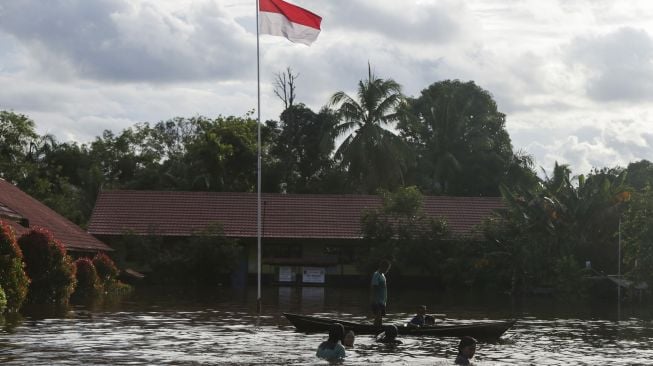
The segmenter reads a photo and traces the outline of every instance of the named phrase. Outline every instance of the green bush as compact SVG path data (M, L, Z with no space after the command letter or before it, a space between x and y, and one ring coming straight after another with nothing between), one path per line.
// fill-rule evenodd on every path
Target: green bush
M0 285L0 316L4 311L6 307L7 303L7 299L6 298L5 293L2 287Z
M6 310L14 312L18 311L26 298L30 281L24 269L23 255L16 241L15 233L11 227L5 223L0 221L0 286L4 289L4 293L6 297Z
M98 297L103 293L102 284L92 261L88 258L79 258L74 263L76 270L76 278L77 284L73 296L76 299L85 299Z
M97 253L92 262L95 267L96 271L102 282L111 281L115 280L119 273L118 268L110 257L103 253Z
M148 278L153 283L161 285L208 286L215 286L221 283L232 270L242 253L242 247L235 241L225 237L221 227L217 225L213 225L203 230L190 237L167 245L160 245L157 251L152 251L151 264L152 270Z
M75 267L65 248L59 241L55 239L49 231L38 228L25 234L17 241L23 253L26 266L26 272L32 281L29 287L28 302L32 304L46 304L67 305L76 285L75 272Z
M119 296L131 293L132 287L123 283L117 279L119 272L118 268L110 257L103 253L97 253L92 262L96 269L102 287L105 294L111 296Z

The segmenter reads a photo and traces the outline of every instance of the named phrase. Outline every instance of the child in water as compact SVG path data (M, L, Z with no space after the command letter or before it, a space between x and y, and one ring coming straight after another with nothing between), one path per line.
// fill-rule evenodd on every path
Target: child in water
M355 335L353 331L351 330L350 330L345 334L344 338L343 345L348 348L352 348L354 347Z
M469 336L461 337L458 347L458 354L454 364L459 365L470 365L470 359L474 356L476 349L477 340Z
M385 331L376 336L376 341L381 343L390 344L402 344L403 342L399 340L396 339L398 332L397 327L394 325L389 325L384 327Z
M327 341L321 343L318 348L316 354L317 357L330 361L334 361L341 360L345 358L345 348L341 343L344 337L344 328L340 323L336 323L331 326L328 337Z

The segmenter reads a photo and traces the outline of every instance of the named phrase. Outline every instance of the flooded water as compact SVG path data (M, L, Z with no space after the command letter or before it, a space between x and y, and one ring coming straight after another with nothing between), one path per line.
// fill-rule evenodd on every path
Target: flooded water
M367 309L367 292L354 289L307 288L269 288L264 291L264 314L258 318L255 313L255 291L213 290L202 295L140 290L119 304L94 308L77 307L63 316L47 318L28 317L5 324L0 333L0 363L13 365L178 365L249 364L328 364L315 358L316 346L327 337L322 334L305 334L297 332L281 314L285 311L364 320ZM624 320L616 322L616 307L611 304L571 303L541 298L517 304L507 297L443 296L425 291L391 291L389 305L390 321L409 320L416 304L426 304L432 313L446 313L448 318L464 321L487 319L518 318L518 323L497 342L478 344L474 365L636 365L653 364L653 325L650 314L645 307L624 307ZM372 336L357 336L355 347L347 350L345 365L385 364L428 365L452 365L458 340L453 338L405 337L401 346L390 346L374 343Z

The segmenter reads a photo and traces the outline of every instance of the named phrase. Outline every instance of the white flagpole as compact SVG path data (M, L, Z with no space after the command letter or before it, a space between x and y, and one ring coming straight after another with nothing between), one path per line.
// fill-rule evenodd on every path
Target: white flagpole
M260 81L260 71L259 20L259 15L260 9L259 0L256 0L256 22L257 38L256 42L257 46L257 313L262 313L261 292L261 236L262 232L261 211L261 131L261 122Z

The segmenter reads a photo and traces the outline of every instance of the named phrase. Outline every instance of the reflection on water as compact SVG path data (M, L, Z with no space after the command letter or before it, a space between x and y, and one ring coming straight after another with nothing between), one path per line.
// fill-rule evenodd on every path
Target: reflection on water
M269 288L263 293L264 315L258 318L255 313L255 291L218 290L202 295L138 291L127 301L102 308L76 308L64 316L43 318L31 316L18 321L9 321L0 334L0 363L20 365L82 364L89 365L128 364L132 365L155 364L183 365L218 364L325 364L314 357L316 346L325 339L326 335L298 333L280 314L284 311L319 314L365 320L368 294L356 289L306 288ZM479 344L475 364L484 365L507 364L530 365L618 365L651 364L653 359L653 326L646 308L632 308L628 319L619 323L610 319L614 316L614 307L583 304L556 303L542 298L517 305L508 298L479 299L467 296L444 296L423 291L391 292L389 305L390 321L404 321L410 318L416 304L427 304L431 312L446 313L449 318L475 320L517 317L520 321L499 342ZM404 337L402 346L390 346L374 343L372 336L358 336L355 348L348 350L345 365L386 364L436 364L449 365L454 357L457 338Z

